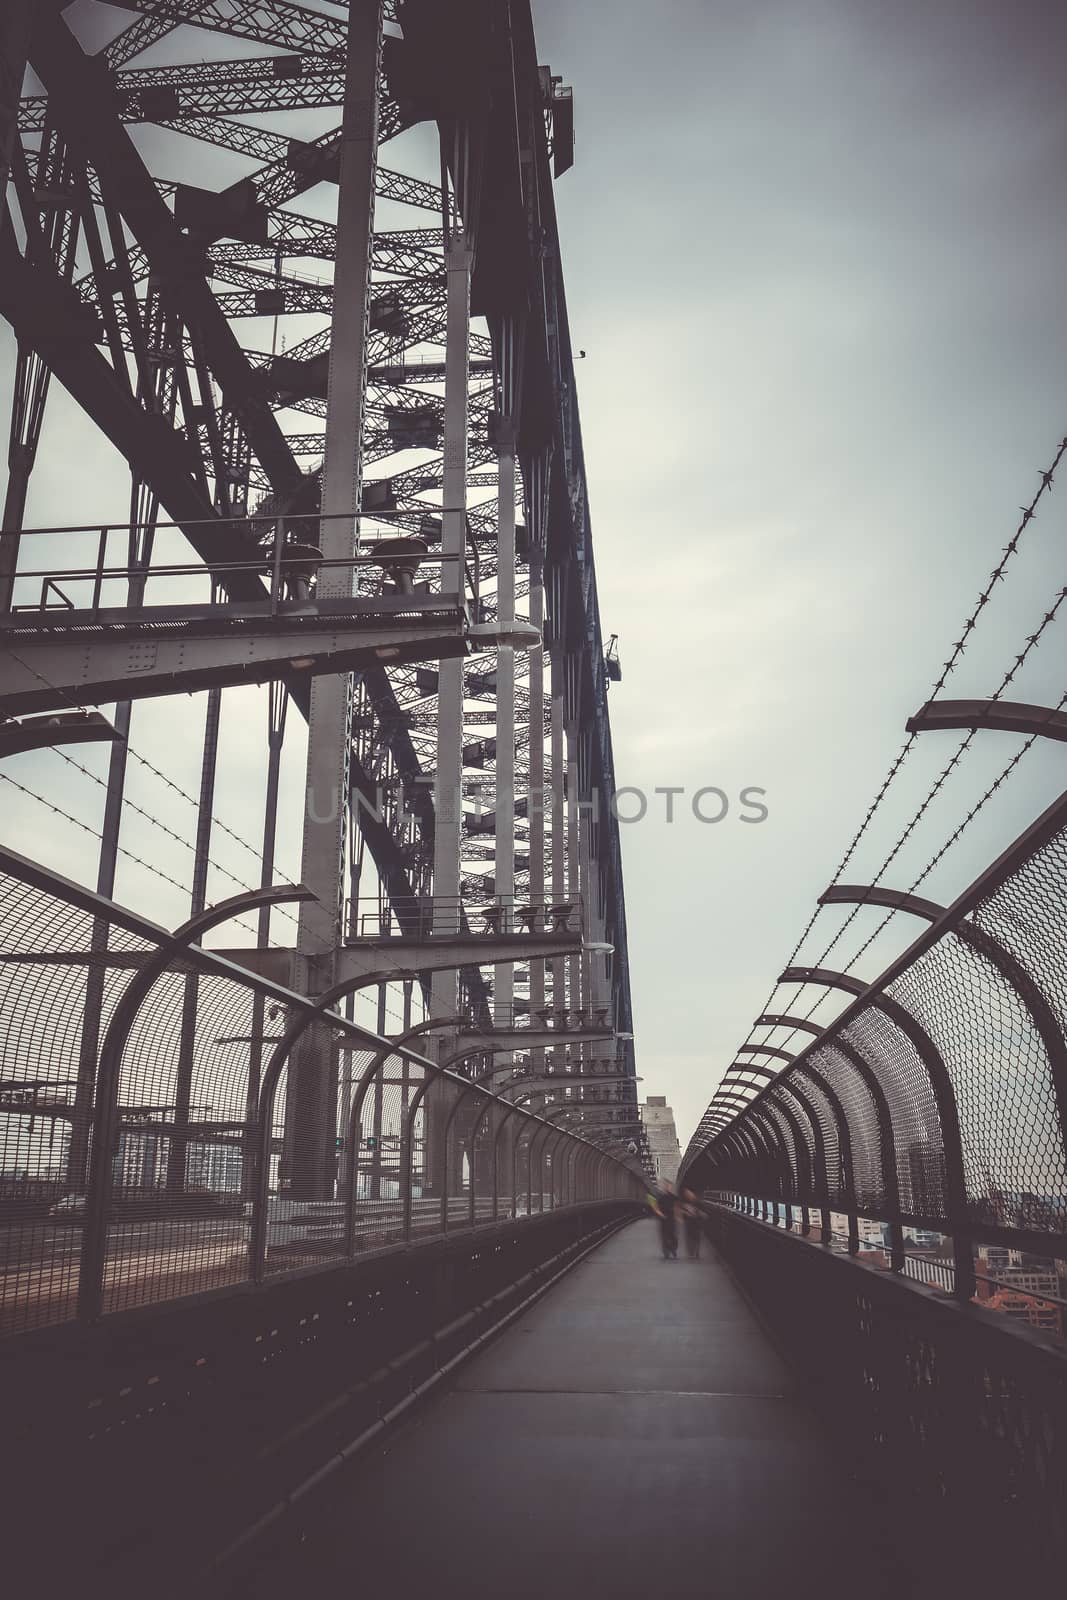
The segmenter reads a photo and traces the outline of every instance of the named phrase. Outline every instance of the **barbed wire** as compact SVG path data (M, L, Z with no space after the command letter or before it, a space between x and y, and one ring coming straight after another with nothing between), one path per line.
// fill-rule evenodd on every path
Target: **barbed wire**
M907 887L903 894L910 896L921 886L974 819L997 792L1033 746L1042 735L1036 732L1030 735L913 881ZM890 909L855 953L844 970L848 972L876 940L892 920L896 910ZM829 997L827 991L823 990L802 1020L810 1021L823 1002ZM1056 706L1049 709L1046 720L1050 720L1067 705L1067 690ZM778 1047L785 1049L800 1030L793 1028ZM867 902L860 902L854 909L854 915ZM751 1085L755 1090L762 1086ZM822 965L821 959L815 965Z
M102 842L104 836L93 827L13 778L7 773L0 771L0 778L25 795L39 803L55 814ZM190 892L189 886L180 882L155 865L146 861L122 845L116 845L117 852L188 896ZM234 917L234 923L255 935L256 930Z
M176 832L158 818L148 812L124 794L121 798L122 806L139 816L192 853L196 854L196 846ZM62 750L53 747L53 753L68 765L75 769L106 790L108 786L105 780ZM206 856L207 864L242 890L252 891L254 887L236 876L212 857Z
M934 683L928 703L936 698L961 660L998 583L1002 581L1043 496L1052 490L1055 473L1067 452L1067 436L1063 437L1049 466L1039 471L1040 483L1028 505L1020 507L1021 516L1013 534L993 568ZM835 870L828 887L837 885L917 740L918 732L910 732L890 767ZM898 854L970 746L979 730L969 731L879 869L872 888ZM1026 636L1023 650L1016 656L991 699L998 700L1037 646L1067 597L1067 590L1061 590L1051 608L1045 613L1034 634ZM1000 776L945 843L917 881L921 883L1018 764L1034 742L1035 735L1019 750ZM791 968L825 906L817 903L784 966ZM816 964L821 965L858 913L864 902L856 905ZM713 1111L716 1091L686 1151L693 1150ZM780 986L775 982L757 1015L766 1015ZM848 971L877 935L878 929L849 962ZM803 1020L808 1020L828 996L823 992ZM755 1022L746 1034L746 1046L752 1042L756 1028ZM798 1030L793 1028L783 1043L788 1045ZM744 1045L733 1052L735 1057L744 1051ZM794 986L798 995L803 985Z
M901 851L963 757L972 747L981 727L976 727L968 731L942 771L938 775L924 799L881 864L871 882L871 888L879 885L885 872ZM992 704L999 700L1035 649L1067 600L1067 586L1058 592L1050 609L1046 610L1034 633L1026 636L1024 649L1018 654L989 699ZM810 965L821 966L867 903L864 899L856 903L819 957ZM867 947L866 943L850 960L845 970L849 970ZM1031 741L1019 752L1020 756L1030 747ZM1017 763L1012 762L1006 772L1011 771Z
M200 801L126 741L127 754L149 771L199 812ZM261 863L264 859L262 850L255 847L212 812L209 817L212 823ZM1 648L28 671L42 684L57 694L63 695L67 692L8 646ZM69 696L68 703L75 709L87 713L87 705ZM81 768L90 776L101 782L89 769ZM92 702L96 705L111 702Z
M127 753L149 770L194 807L199 813L199 801L132 747L127 740ZM140 807L123 793L119 803L135 812L194 853L196 847ZM64 694L64 690L8 646L3 649L24 667L41 683L60 695ZM264 856L211 812L210 820L255 857L262 864ZM103 779L65 753L53 748L55 754L105 789L109 786ZM209 864L242 889L252 892L252 887L223 867L212 858L208 857ZM272 913L283 917L299 929L299 918L282 906L270 907ZM329 948L326 942L316 936L316 942L323 951ZM85 704L71 700L77 710L87 712ZM95 836L103 842L103 835L96 832ZM129 856L130 852L118 847L122 853ZM42 797L37 796L45 804L49 804Z
M949 656L932 687L931 700L936 698L965 653L985 607L989 604L996 585L1001 582L1042 497L1051 490L1055 473L1067 451L1067 436L1064 436L1049 468L1039 471L1040 483L1028 506L1020 507L1021 518L1012 537L1003 549L1000 560L994 566ZM837 883L917 738L913 731L907 738L848 847L831 880L831 885Z
M1003 784L1042 735L1036 732L1030 735L957 826L904 892L909 896L923 884L974 819ZM891 909L851 959L849 968L858 961L892 919L894 913ZM1048 709L1047 722L1067 705L1067 691L1065 691L1056 706ZM810 1020L810 1011L805 1020Z

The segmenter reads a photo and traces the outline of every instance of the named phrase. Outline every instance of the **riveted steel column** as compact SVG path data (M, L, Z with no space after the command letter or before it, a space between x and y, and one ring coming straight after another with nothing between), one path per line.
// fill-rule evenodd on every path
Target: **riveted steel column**
M551 892L553 904L560 905L567 899L565 767L564 694L562 648L557 643L551 651L551 710L550 743L551 799ZM552 1007L557 1014L565 1011L567 1007L565 957L555 957L551 963L552 987ZM562 1068L567 1048L562 1044L555 1048L553 1059L557 1068Z
M194 1067L199 994L199 975L193 971L185 977L175 1094L175 1113L167 1169L167 1192L173 1196L185 1189L189 1118ZM207 894L207 882L222 699L222 690L212 689L207 696L190 911L193 918L204 911Z
M289 696L287 686L277 683L268 685L268 705L267 776L263 824L260 887L269 887L273 880L277 835L280 772ZM265 1004L262 994L257 990L253 996L249 1074L246 1089L246 1122L247 1126L242 1163L242 1196L246 1201L253 1198L255 1179L255 1125L257 1120L263 1063ZM257 949L266 949L270 941L270 905L260 907L257 920Z
M319 543L326 559L345 559L355 553L362 478L367 345L383 26L383 0L350 0L344 106L340 152L337 231ZM328 674L314 677L310 697L302 876L319 901L301 910L297 948L305 963L308 992L314 994L331 985L343 920L353 684L349 675ZM304 1034L290 1068L286 1122L286 1162L289 1192L295 1198L331 1198L334 1189L336 1108L335 1064L329 1031L316 1027ZM349 596L353 583L351 569L325 567L319 577L319 598Z
M529 838L529 877L531 906L541 907L545 890L545 844L544 653L540 645L529 654L529 718L527 731L529 780L527 803ZM531 624L543 633L544 623L544 598L540 552L531 539L529 608ZM530 1016L535 1019L546 1005L545 961L531 958L529 964ZM539 1048L531 1053L532 1076L538 1077L543 1074L546 1058L545 1049Z
M515 651L512 645L499 644L496 654L495 893L508 909L513 904L515 885ZM509 416L497 419L498 492L497 511L497 587L498 625L503 632L515 622L515 505L516 471L514 426ZM511 1025L514 988L514 968L512 963L499 963L494 970L494 1005L500 1010L505 1027ZM503 1066L513 1058L505 1056Z
M446 235L444 258L446 271L446 326L442 527L443 583L463 586L463 559L466 547L466 508L468 437L470 300L472 244L463 230ZM460 932L464 664L459 658L439 662L436 757L433 881L435 935ZM441 1129L446 1110L445 1089L441 1086L432 1089L427 1097L425 1119L426 1158L430 1192L444 1193L448 1186L447 1150ZM458 971L453 968L437 971L432 978L432 1013L443 1016L456 1014L458 1006ZM445 1061L453 1049L453 1036L443 1033L438 1040L438 1060ZM466 152L467 133L461 128L455 136ZM446 178L446 165L442 159L442 179Z

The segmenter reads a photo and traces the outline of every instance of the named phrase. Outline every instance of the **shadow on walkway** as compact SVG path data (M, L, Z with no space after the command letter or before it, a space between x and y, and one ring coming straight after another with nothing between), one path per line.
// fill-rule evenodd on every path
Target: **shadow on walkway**
M639 1221L603 1244L461 1373L456 1383L366 1457L316 1514L298 1553L263 1565L248 1592L263 1600L384 1594L406 1600L595 1596L608 1600L708 1597L735 1600L900 1596L907 1591L880 1578L869 1516L793 1393L788 1371L709 1245L701 1261L664 1261L652 1223Z

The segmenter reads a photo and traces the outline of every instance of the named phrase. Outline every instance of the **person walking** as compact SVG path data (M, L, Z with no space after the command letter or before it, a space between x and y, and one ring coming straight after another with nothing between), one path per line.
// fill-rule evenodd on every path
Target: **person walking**
M654 1210L660 1220L661 1242L664 1259L677 1259L678 1238L676 1224L676 1214L678 1206L678 1198L670 1181L664 1181L655 1199Z
M688 1258L692 1260L699 1259L704 1217L703 1209L693 1191L686 1189L682 1191L681 1203L685 1240Z

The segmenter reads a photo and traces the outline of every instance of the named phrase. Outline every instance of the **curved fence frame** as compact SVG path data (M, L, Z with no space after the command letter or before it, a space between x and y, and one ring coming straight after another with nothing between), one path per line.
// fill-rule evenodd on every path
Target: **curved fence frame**
M441 1090L434 1137L446 1156L434 1174L421 1173L419 1237L457 1228L455 1201L466 1196L462 1222L470 1228L499 1219L502 1133L509 1127L511 1192L502 1198L511 1217L524 1215L516 1189L520 1146L526 1142L526 1216L537 1193L539 1211L608 1198L641 1199L645 1184L639 1166L415 1051L405 1041L441 1023L423 1022L395 1041L381 1037L331 1009L352 985L340 985L314 1001L199 946L203 932L252 907L307 898L306 888L283 886L236 896L171 932L0 846L0 872L7 879L11 917L0 892L0 1017L4 1131L42 1118L41 1084L51 1089L51 1123L85 1123L85 1191L63 1235L70 1244L61 1275L41 1265L54 1251L57 1223L39 1204L16 1217L15 1234L28 1266L0 1278L0 1330L18 1332L69 1321L93 1322L109 1313L250 1283L276 1282L286 1270L327 1269L370 1248L403 1246L413 1235L415 1126L432 1085ZM271 1262L271 1206L284 1197L273 1163L286 1138L287 1109L279 1110L279 1090L296 1047L311 1027L324 1030L332 1059L340 1048L366 1056L351 1079L351 1103L333 1106L341 1156L335 1196L317 1203L327 1217L319 1260ZM138 1230L116 1224L114 1208L128 1193L120 1133L128 1116L146 1118L167 1158L158 1164L149 1220ZM372 1092L388 1083L402 1082L403 1123L395 1179L399 1192L382 1198L379 1178L361 1195L360 1179L381 1171L380 1138L361 1169L363 1116ZM207 1190L190 1187L188 1148L216 1136L232 1167L242 1168L225 1225L212 1220ZM107 998L92 1024L66 1025L95 978ZM241 1111L214 1110L217 1124L189 1119L194 1077L201 1093ZM213 1054L227 1045L248 1053L244 1070L213 1081ZM267 1010L288 1018L278 1039L256 1036L254 1018ZM191 980L200 996L189 1039L179 999ZM129 1106L130 1084L156 1088L156 1106ZM251 1018L253 1033L229 1039L225 1031ZM162 1034L168 1051L165 1068L152 1059ZM274 1044L261 1075L252 1060ZM181 1043L168 1028L174 1016L181 1017ZM201 1040L207 1041L206 1059L195 1058ZM452 1129L455 1160L446 1158ZM222 1252L226 1269L210 1265Z
M846 1216L848 1252L859 1251L859 1217L884 1222L891 1268L903 1269L905 1226L951 1237L953 1292L964 1301L976 1294L974 1246L979 1240L1048 1257L1067 1257L1067 810L1065 794L947 909L890 890L844 886L828 892L824 901L869 904L921 917L929 926L873 984L828 969L792 967L778 981L840 989L852 999L825 1029L787 1013L767 1013L757 1019L772 1041L741 1053L772 1056L787 1063L766 1083L745 1082L737 1074L765 1075L765 1070L737 1061L705 1118L703 1141L687 1151L681 1182L713 1192L745 1213L792 1225L796 1208L802 1234L812 1232L811 1211L818 1211L821 1242L832 1243L831 1212ZM794 1055L782 1047L796 1031L813 1035Z

